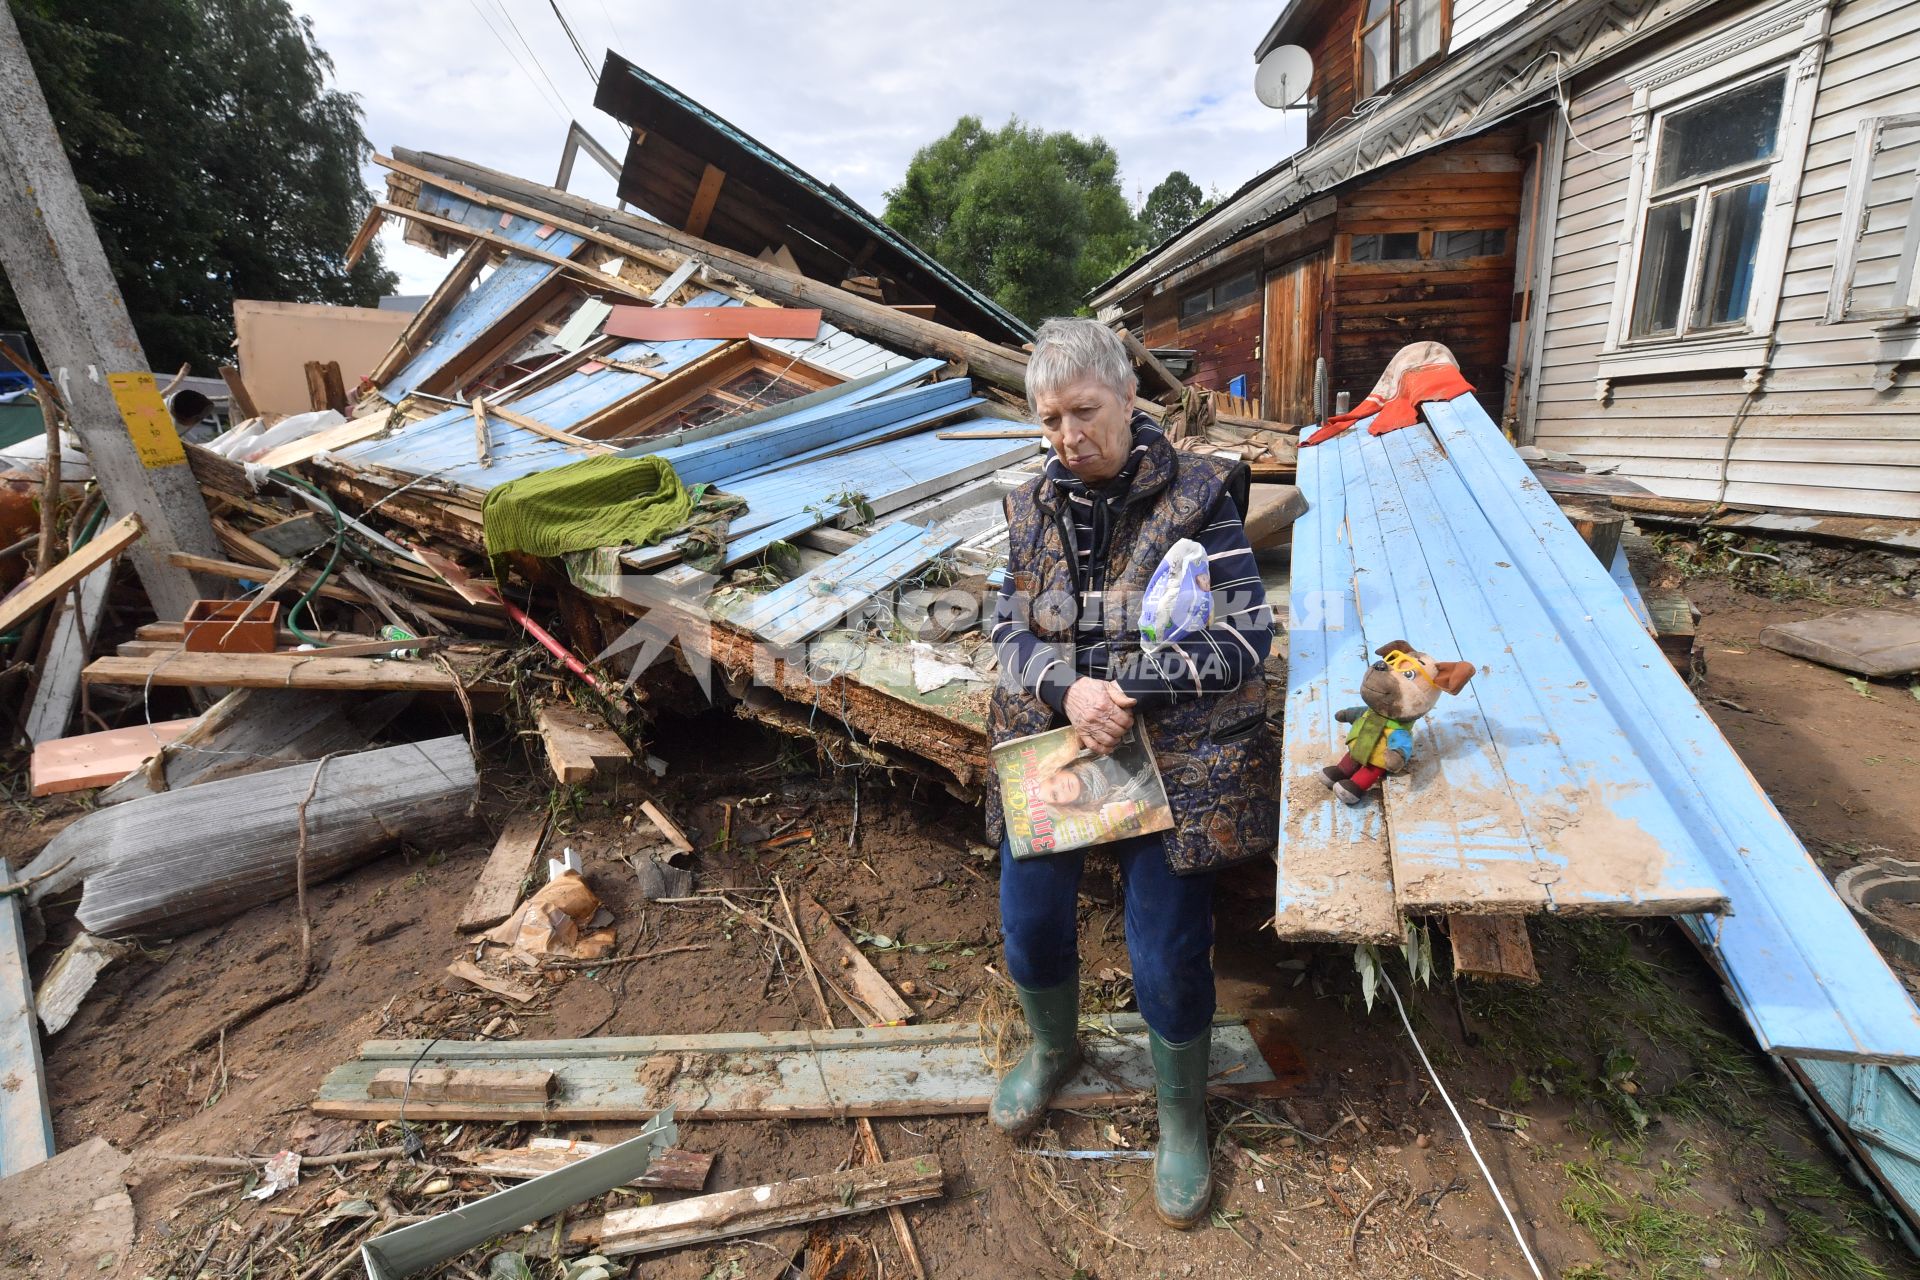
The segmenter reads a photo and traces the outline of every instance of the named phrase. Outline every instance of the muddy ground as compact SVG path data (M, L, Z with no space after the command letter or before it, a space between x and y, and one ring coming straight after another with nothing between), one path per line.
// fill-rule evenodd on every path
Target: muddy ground
M317 888L312 897L318 977L308 992L199 1053L184 1046L293 969L299 921L290 900L157 947L104 978L75 1022L45 1044L61 1148L101 1135L130 1151L234 1154L392 1145L393 1126L316 1121L305 1109L322 1077L367 1039L420 1036L541 1038L791 1029L818 1024L794 959L724 909L644 903L624 857L654 844L634 777L580 793L537 786L522 744L498 726L483 789L488 830L460 847L405 850ZM1437 938L1438 980L1416 991L1392 958L1419 1035L1550 1276L1860 1276L1920 1274L1820 1142L1695 953L1669 923L1535 922L1541 987L1453 985ZM1516 1277L1528 1272L1456 1126L1425 1077L1387 997L1365 1009L1351 951L1280 944L1269 931L1271 869L1231 874L1218 897L1220 1007L1256 1017L1296 1086L1285 1099L1213 1106L1219 1188L1211 1224L1190 1234L1169 1233L1152 1217L1144 1162L1062 1163L1018 1154L979 1117L876 1121L888 1157L934 1153L947 1174L946 1195L906 1211L930 1276L943 1280L1001 1277ZM912 779L863 776L856 819L851 775L722 712L658 724L648 746L669 768L648 790L694 833L696 888L801 886L874 943L867 953L928 1020L984 1021L990 1039L1009 1010L998 958L995 868L978 847L979 813ZM1867 598L1875 588L1831 587L1827 599L1776 600L1718 579L1697 579L1705 702L1788 818L1831 872L1878 852L1920 856L1920 703L1902 683L1853 688L1842 675L1755 646L1762 625ZM141 1277L230 1276L320 1276L346 1260L355 1218L318 1225L328 1205L361 1198L408 1213L439 1211L493 1188L475 1177L427 1195L445 1166L308 1172L301 1185L262 1204L245 1198L238 1174L136 1160L137 1241L127 1256L56 1256L32 1237L0 1244L6 1274ZM614 918L619 954L700 946L637 964L578 972L524 1008L446 978L447 962L470 952L453 927L497 829L513 811L547 805ZM884 1214L645 1258L631 1273L685 1280L752 1278L909 1275ZM830 1170L848 1161L856 1138L850 1122L685 1123L680 1145L716 1154L709 1191ZM1128 1007L1127 963L1114 884L1091 874L1080 908L1087 1005ZM1153 1112L1142 1106L1057 1116L1033 1145L1050 1148L1150 1147ZM0 850L20 861L84 806L16 800L5 814ZM430 1146L513 1145L534 1126L423 1126ZM52 909L35 976L74 930L70 904ZM634 1126L551 1126L547 1131L616 1140ZM488 1254L477 1251L444 1275L487 1275ZM729 845L719 841L725 803L736 805ZM771 849L754 841L812 831Z

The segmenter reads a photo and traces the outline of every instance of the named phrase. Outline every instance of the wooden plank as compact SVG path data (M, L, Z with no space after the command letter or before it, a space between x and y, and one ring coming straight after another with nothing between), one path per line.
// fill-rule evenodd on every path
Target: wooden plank
M1525 918L1517 915L1454 915L1447 920L1455 976L1536 984L1540 981L1530 942Z
M640 806L642 811L649 820L669 841L680 853L695 853L695 847L682 829L650 800L643 800Z
M494 681L458 681L437 663L364 657L332 658L323 651L263 654L188 653L132 658L110 656L97 659L82 672L85 683L130 686L293 689L451 694L463 685L473 697L497 698L506 695L506 686Z
M78 582L129 547L142 536L143 527L137 514L130 514L100 532L41 575L0 602L0 634L12 631L22 622L62 596Z
M537 729L545 748L549 766L557 781L565 785L587 783L602 767L611 770L632 762L632 751L621 737L610 729L602 718L569 704L545 703L536 709Z
M1920 1012L1739 758L1622 599L1619 584L1593 559L1472 397L1425 406L1428 420L1478 502L1539 591L1562 638L1596 687L1622 708L1621 723L1637 756L1685 816L1727 891L1729 914L1717 920L1687 922L1722 967L1763 1047L1771 1051L1823 1058L1880 1061L1920 1061Z
M90 644L98 634L115 567L110 561L84 577L75 591L62 600L56 612L52 639L40 668L25 729L28 740L34 743L60 738L67 730L79 701L81 671L88 660Z
M616 305L603 326L604 333L629 340L666 341L701 339L741 339L752 337L775 339L817 339L823 315L819 309L771 307L639 307Z
M567 1243L570 1250L586 1249L608 1257L654 1252L777 1228L826 1220L934 1198L944 1190L944 1175L936 1158L930 1155L856 1167L845 1171L711 1194L665 1204L618 1210L568 1227Z
M234 365L221 365L218 372L228 390L230 403L230 417L234 424L260 417L260 413L242 378L241 371Z
M1350 807L1339 803L1322 784L1320 771L1341 757L1345 730L1332 717L1348 700L1335 692L1356 685L1369 660L1357 608L1343 462L1335 441L1299 451L1299 485L1309 505L1294 527L1288 622L1288 691L1285 706L1281 789L1282 829L1277 853L1275 930L1283 939L1383 943L1401 940L1402 926L1394 895L1384 816L1378 804Z
M725 172L708 162L704 167L702 175L683 228L688 235L703 236L726 177Z
M979 1051L977 1026L948 1023L916 1026L768 1033L737 1032L698 1036L606 1037L577 1041L376 1041L363 1044L360 1055L330 1072L312 1106L320 1114L389 1120L400 1112L395 1101L368 1097L367 1084L377 1072L396 1066L552 1069L556 1076L555 1095L545 1104L488 1101L407 1104L406 1114L415 1118L608 1121L647 1118L671 1104L680 1120L808 1119L983 1113L997 1086L997 1077ZM1150 1095L1154 1080L1143 1021L1135 1014L1101 1019L1102 1034L1087 1039L1088 1061L1056 1098L1059 1108L1094 1107L1132 1102ZM1239 1019L1216 1018L1208 1072L1219 1096L1264 1096L1284 1089Z
M610 1144L573 1139L534 1136L522 1148L485 1148L446 1152L447 1157L460 1161L470 1172L494 1177L524 1179L541 1176L568 1167L609 1149ZM645 1173L624 1185L645 1189L662 1189L699 1192L703 1189L716 1156L670 1147L654 1156Z
M197 717L143 724L53 740L34 745L30 766L32 794L37 797L100 787L119 781L164 747L191 729L198 721Z
M496 403L488 402L485 406L485 413L547 439L581 449L590 454L600 454L618 452L616 446L574 435L524 414L506 408Z
M349 246L344 259L345 266L349 270L355 267L373 241L384 221L386 215L380 208L374 207L368 211Z
M0 895L0 1082L0 1180L51 1158L55 1148L46 1076L36 1027L34 997L28 966L28 946L22 914L22 894ZM14 879L7 859L0 857L0 882Z
M330 409L346 416L349 409L340 367L337 362L306 361L304 365L304 372L311 409L317 411Z
M329 450L336 450L377 436L394 423L391 409L383 408L377 411L352 418L348 421L276 447L258 459L256 465L272 468L284 468L308 461Z
M555 1074L549 1070L502 1070L463 1068L411 1068L397 1067L383 1070L370 1082L368 1091L371 1097L428 1101L456 1101L493 1100L541 1103L551 1096Z
M470 961L463 958L448 965L446 971L450 975L492 993L522 1004L532 1001L539 993L525 985L487 973Z
M883 527L858 547L801 576L764 599L780 598L756 610L750 629L775 645L794 645L836 625L856 609L958 544L959 536L903 523ZM887 531L904 528L904 536Z
M799 893L795 895L795 906L809 949L821 948L825 953L822 959L829 972L851 987L853 996L873 1015L868 1021L869 1026L898 1026L911 1022L918 1013L874 967L861 950L840 928L823 906L809 894Z
M48 1035L57 1034L69 1023L104 970L135 952L135 945L112 942L83 932L61 954L43 977L35 996L35 1005L41 1025Z
M515 815L504 827L468 900L457 926L461 933L470 933L494 927L504 921L520 901L522 889L533 872L545 837L550 817L546 810Z

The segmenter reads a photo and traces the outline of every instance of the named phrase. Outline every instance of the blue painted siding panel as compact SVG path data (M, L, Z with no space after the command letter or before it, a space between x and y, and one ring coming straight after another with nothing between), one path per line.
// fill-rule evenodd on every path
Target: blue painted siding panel
M511 255L453 307L435 329L429 345L415 354L380 390L387 399L393 402L408 394L482 336L561 268L535 259ZM513 241L558 256L567 256L582 243L578 237L557 231L542 241L535 236L540 223L512 216L508 228L499 228L496 214L491 225L472 222L471 214L459 219L495 232ZM422 208L433 211L423 194Z

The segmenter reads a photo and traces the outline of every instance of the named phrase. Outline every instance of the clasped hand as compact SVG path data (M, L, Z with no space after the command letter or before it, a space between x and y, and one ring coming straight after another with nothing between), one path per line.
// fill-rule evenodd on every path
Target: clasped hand
M1132 709L1137 701L1125 693L1116 682L1082 676L1068 689L1063 708L1086 748L1099 755L1108 755L1116 748L1133 723Z

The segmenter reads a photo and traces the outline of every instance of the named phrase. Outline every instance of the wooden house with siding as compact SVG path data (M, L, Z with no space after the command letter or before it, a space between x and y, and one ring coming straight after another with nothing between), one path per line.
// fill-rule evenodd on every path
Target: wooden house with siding
M1306 145L1106 283L1092 299L1102 316L1128 324L1151 345L1195 350L1194 383L1224 389L1240 375L1268 418L1302 423L1326 414L1342 390L1359 399L1400 344L1425 338L1449 344L1488 411L1518 437L1609 467L1669 498L1761 508L1920 518L1920 223L1912 218L1920 144L1920 0L1560 0L1292 0L1254 50L1301 45L1313 59Z

